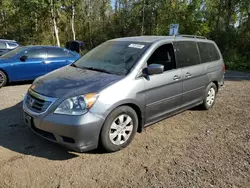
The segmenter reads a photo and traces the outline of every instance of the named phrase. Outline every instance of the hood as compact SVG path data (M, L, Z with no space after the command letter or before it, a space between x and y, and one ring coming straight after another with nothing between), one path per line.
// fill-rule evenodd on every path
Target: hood
M124 76L108 74L90 70L82 69L70 66L65 67L61 68L35 80L35 81L31 87L31 89L38 93L46 96L51 97L59 98L65 96L65 97L74 96L101 91L103 89L109 85L122 79Z

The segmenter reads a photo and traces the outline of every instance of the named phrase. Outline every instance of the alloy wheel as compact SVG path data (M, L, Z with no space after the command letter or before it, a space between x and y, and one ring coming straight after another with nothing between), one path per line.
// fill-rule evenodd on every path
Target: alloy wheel
M5 81L4 80L4 76L0 71L0 87L3 86L3 85Z

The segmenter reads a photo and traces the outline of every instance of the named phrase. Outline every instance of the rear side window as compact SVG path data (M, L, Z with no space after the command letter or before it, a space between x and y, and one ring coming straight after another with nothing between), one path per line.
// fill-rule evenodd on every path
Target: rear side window
M178 62L180 67L184 67L191 66L195 65L200 64L200 59L196 42L190 41L179 41L181 42L176 42L175 45L177 56Z
M68 51L69 50L58 48L49 48L48 51L48 57L51 58L66 57L68 57L69 56Z
M200 53L202 63L203 63L219 60L220 58L220 56L214 44L212 43L198 42L198 45Z
M69 56L67 57L75 57L75 55L68 51L67 55Z
M6 43L4 42L0 42L0 49L6 49Z

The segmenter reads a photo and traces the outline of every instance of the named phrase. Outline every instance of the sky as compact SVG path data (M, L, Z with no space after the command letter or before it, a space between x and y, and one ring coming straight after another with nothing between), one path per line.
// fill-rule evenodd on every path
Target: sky
M111 0L111 4L114 9L115 1L116 0Z

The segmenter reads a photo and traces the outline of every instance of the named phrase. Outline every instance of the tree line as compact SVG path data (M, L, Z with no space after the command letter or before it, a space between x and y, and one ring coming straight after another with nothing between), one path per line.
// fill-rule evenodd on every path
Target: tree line
M239 70L250 70L250 0L0 0L0 38L14 39L24 45L29 44L42 44L64 46L67 41L76 39L84 41L88 50L109 39L128 36L147 35L169 35L169 25L177 22L180 26L179 34L183 34L200 35L216 41L222 52L228 68Z

